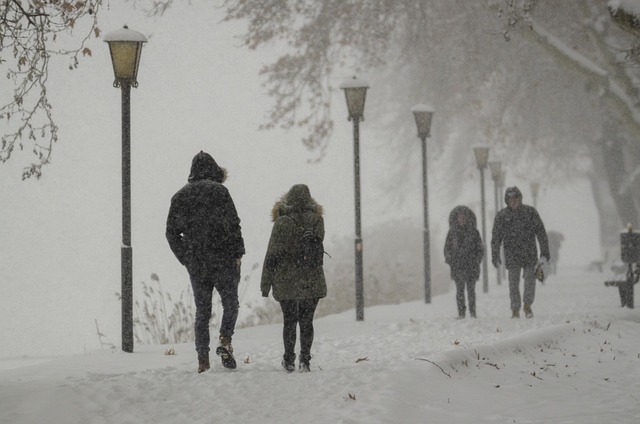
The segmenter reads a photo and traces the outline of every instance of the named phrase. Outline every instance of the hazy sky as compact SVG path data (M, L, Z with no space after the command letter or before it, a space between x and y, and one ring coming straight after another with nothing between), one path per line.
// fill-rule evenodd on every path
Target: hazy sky
M258 132L269 105L257 75L261 65L272 60L276 52L250 52L237 47L242 25L214 24L221 16L215 8L177 5L166 17L152 19L130 11L130 5L113 4L103 11L101 27L106 33L125 24L149 37L142 54L138 88L132 90L132 224L135 285L157 272L166 288L177 294L187 289L188 277L167 246L164 229L170 198L186 181L192 157L200 150L208 151L229 174L228 186L240 215L247 251L243 264L243 275L252 277L251 296L259 296L258 272L249 270L254 263L261 263L271 230L270 211L275 199L295 183L307 183L317 201L324 205L328 240L353 236L353 155L352 132L342 92L332 93L336 129L325 158L318 164L307 163L316 157L300 144L300 133L280 131ZM121 133L120 90L112 88L113 74L106 43L94 39L89 46L94 55L73 72L67 70L66 62L56 64L49 81L50 95L60 130L51 165L45 168L42 180L21 181L21 169L31 158L28 151L15 153L11 161L0 166L2 214L0 267L3 292L0 302L0 337L16 333L8 328L24 327L22 340L11 340L0 356L72 353L99 347L94 319L113 342L119 345L120 306L113 294L120 290L121 200ZM561 252L565 261L577 264L598 257L596 216L586 183L577 183L570 187L540 193L538 207L548 229L562 230L568 238ZM417 193L403 205L391 207L377 187L393 147L375 139L371 118L361 125L362 215L364 229L388 219L413 216L419 223L423 214L419 168L415 169L415 178L407 182ZM430 179L430 226L434 233L446 226L449 210L456 205L437 201L447 188ZM470 182L456 202L471 205L479 216L479 181ZM493 185L487 172L487 217L493 217ZM375 105L375 87L370 87L365 110L380 112L381 105ZM507 180L507 185L520 184L527 204L532 202L527 183ZM335 76L334 87L350 75L350 71ZM420 155L419 141L416 137L415 154ZM442 250L434 239L436 252ZM64 346L54 345L62 338Z

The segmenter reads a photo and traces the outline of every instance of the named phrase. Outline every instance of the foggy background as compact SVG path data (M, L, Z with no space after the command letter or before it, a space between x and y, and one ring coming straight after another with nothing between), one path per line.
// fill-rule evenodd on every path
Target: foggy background
M274 201L295 183L309 184L313 197L325 208L326 248L330 252L332 243L354 238L354 216L352 123L348 122L344 95L339 89L332 93L335 130L324 158L320 161L301 144L302 131L258 131L270 104L257 74L261 66L273 58L278 50L250 52L241 48L236 38L244 28L237 24L216 24L223 14L214 8L175 6L170 18L150 18L126 5L112 3L102 11L101 29L106 33L125 24L149 37L143 49L138 79L139 85L131 93L132 193L132 229L134 297L138 293L140 280L148 282L150 273L158 274L164 288L176 294L188 289L188 275L172 254L164 236L165 222L171 196L186 183L192 157L203 149L228 171L227 183L240 217L247 253L243 260L243 276L249 283L245 298L241 300L241 315L249 313L244 306L248 300L260 297L259 284L260 271L271 228L270 213ZM120 292L121 199L121 117L120 90L113 88L113 73L107 46L101 39L91 41L92 57L82 61L79 69L67 72L65 60L54 62L48 88L60 128L52 159L40 180L21 181L21 169L31 159L29 151L16 152L10 161L0 166L0 197L2 218L0 268L0 338L5 341L0 357L41 356L77 353L100 348L95 321L114 344L120 345L120 304L114 293ZM364 122L360 126L360 149L362 192L362 224L365 235L381 223L402 218L422 223L421 163L407 173L405 190L416 194L399 204L393 202L379 189L386 176L385 169L396 146L376 136L371 116L383 114L385 105L376 103L376 87L372 85L367 94ZM585 266L599 257L597 216L587 181L579 181L556 187L541 186L537 208L548 230L562 231L566 238L560 250L560 266ZM471 206L480 220L479 174L457 194L432 171L448 164L430 162L429 209L433 263L442 261L442 248L449 212L457 203ZM494 216L494 189L489 170L485 171L488 242ZM507 171L506 186L519 185L527 205L533 203L528 181L514 180ZM333 87L353 75L351 69L332 78ZM385 248L368 244L364 239L364 264L367 268L367 253ZM435 108L432 134L438 134L438 105L426 98ZM406 124L414 133L413 117L408 109ZM415 136L415 157L420 158L420 140ZM467 161L474 164L470 139ZM488 284L496 284L492 268ZM358 78L369 80L367 73L358 73ZM481 281L476 286L482 303Z

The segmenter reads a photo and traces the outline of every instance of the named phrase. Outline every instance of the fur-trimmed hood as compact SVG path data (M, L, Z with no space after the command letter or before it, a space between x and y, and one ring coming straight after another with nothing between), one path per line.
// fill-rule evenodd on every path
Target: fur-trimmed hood
M221 183L225 181L227 177L227 173L226 169L219 167L215 160L206 152L201 151L193 157L190 173L188 178L188 182L193 182L206 179Z
M477 224L476 217L473 211L468 207L463 205L459 205L454 208L450 213L449 218L449 226L453 228L454 227L459 227L459 224L457 222L457 218L458 214L462 214L465 216L467 225L473 228L477 228Z
M279 217L293 213L301 213L306 211L310 211L322 216L323 214L323 207L314 200L311 196L308 186L304 184L296 184L286 193L284 194L277 200L272 209L272 221L276 221Z

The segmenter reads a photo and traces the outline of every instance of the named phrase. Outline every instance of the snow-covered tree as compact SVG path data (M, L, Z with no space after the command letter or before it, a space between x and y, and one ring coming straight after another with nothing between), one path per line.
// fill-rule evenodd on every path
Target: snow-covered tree
M453 187L475 171L468 145L477 142L489 143L512 175L541 182L543 188L577 176L589 176L601 217L603 244L617 244L617 232L622 223L639 221L640 182L635 181L638 152L635 140L640 133L638 76L637 0L569 0L561 2L550 0L492 0L482 1L406 0L384 1L227 0L227 20L245 20L248 26L243 40L248 48L256 49L274 42L288 46L288 51L263 69L266 85L275 102L267 127L303 125L309 129L305 144L311 148L325 148L332 126L329 111L331 94L336 88L331 74L349 69L372 76L377 107L371 113L379 137L398 146L397 179L389 179L390 193L396 193L413 150L409 148L411 127L406 124L409 107L425 98L437 106L434 134L436 160L441 156L440 179Z
M637 0L325 0L222 0L226 20L247 22L242 40L249 50L277 46L285 51L262 69L263 80L274 103L263 128L306 127L305 145L321 157L328 144L334 124L331 119L332 97L338 91L336 78L355 73L366 76L371 85L367 115L378 139L397 146L394 171L386 179L391 196L401 197L407 163L416 159L410 143L416 143L409 108L426 100L437 107L429 150L437 180L453 191L476 172L469 145L480 142L490 144L492 153L501 159L509 175L539 181L543 189L575 177L589 177L601 217L603 243L617 245L617 231L625 222L640 224L640 183L636 177L640 149L635 141L640 133L638 76L640 47ZM54 53L70 55L72 68L81 54L90 54L81 43L73 50L54 51L51 46L59 32L77 28L80 19L88 20L83 30L87 37L100 34L94 17L102 1L5 1L0 4L2 61L12 60L9 75L16 87L15 95L2 110L1 119L11 118L16 131L3 135L2 161L7 160L15 147L31 143L39 161L25 170L25 176L40 175L40 167L48 160L57 131L46 96L47 59ZM167 13L175 0L128 0L156 15ZM30 108L26 101L29 93L35 100ZM199 3L192 7L218 7ZM45 117L37 122L37 111Z

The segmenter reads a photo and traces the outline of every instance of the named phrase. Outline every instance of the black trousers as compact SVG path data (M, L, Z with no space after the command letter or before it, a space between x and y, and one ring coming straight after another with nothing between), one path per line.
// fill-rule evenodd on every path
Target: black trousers
M295 347L297 336L297 326L300 325L300 361L309 363L311 356L310 352L314 336L313 318L319 299L285 300L279 302L283 313L283 329L284 357L285 361L292 363L295 359Z
M220 296L223 309L223 313L219 330L221 335L231 337L234 333L239 310L238 289L240 278L240 268L234 264L230 267L217 268L197 275L189 273L196 307L195 326L195 339L196 351L201 354L209 353L210 335L209 324L212 313L213 299L213 288L217 290Z
M469 310L472 315L476 315L476 296L475 289L476 281L469 278L462 279L458 278L460 279L455 280L456 292L456 299L459 316L464 316L466 311L465 302L465 289L466 289L469 307Z

